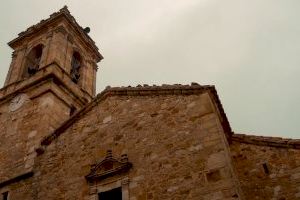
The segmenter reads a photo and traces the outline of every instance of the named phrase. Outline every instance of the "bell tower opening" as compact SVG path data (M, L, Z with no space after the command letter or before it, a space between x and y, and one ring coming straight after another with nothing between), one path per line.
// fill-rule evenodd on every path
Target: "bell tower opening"
M73 54L71 64L71 71L70 73L72 81L77 84L79 82L80 76L80 69L82 64L81 57L79 53L75 51Z
M29 77L33 75L37 72L40 67L40 63L43 51L44 45L40 44L31 49L31 50L28 55L27 55L25 59L26 59L25 64L25 69L23 74L23 78L25 78Z

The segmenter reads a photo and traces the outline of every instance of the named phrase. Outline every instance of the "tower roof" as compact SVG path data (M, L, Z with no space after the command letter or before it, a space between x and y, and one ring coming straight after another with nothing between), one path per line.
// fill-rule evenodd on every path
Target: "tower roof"
M81 38L89 47L93 49L96 54L98 63L102 58L103 60L103 56L99 53L98 48L95 43L91 38L84 30L76 21L74 17L70 14L70 12L67 7L68 6L65 6L57 12L51 14L49 18L42 20L38 23L30 27L24 31L18 34L18 37L9 42L8 44L11 48L15 48L17 43L21 41L27 37L29 37L34 34L38 32L45 27L50 24L58 20L58 19L65 18L71 25Z

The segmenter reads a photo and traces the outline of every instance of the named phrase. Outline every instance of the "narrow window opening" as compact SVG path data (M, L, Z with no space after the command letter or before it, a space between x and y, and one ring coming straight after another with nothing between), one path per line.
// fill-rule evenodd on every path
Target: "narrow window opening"
M99 200L122 200L122 191L121 187L117 188L116 188L108 191L102 192L98 194Z
M79 53L78 52L74 52L73 56L72 57L71 67L71 71L70 73L72 81L77 84L79 81L80 75L81 61L81 57Z
M2 199L4 200L8 200L8 193L9 195L8 191L3 193L2 194Z
M269 170L267 164L265 163L263 163L263 166L265 174L269 174Z
M76 112L76 108L73 106L71 106L70 111L70 116L71 116Z
M37 72L40 67L40 63L42 55L43 49L43 45L41 44L39 44L31 50L29 54L27 55L26 60L26 64L25 77L28 77L33 75Z
M211 182L216 182L222 179L221 174L219 170L214 170L216 171L212 171L206 174L207 178L208 181Z

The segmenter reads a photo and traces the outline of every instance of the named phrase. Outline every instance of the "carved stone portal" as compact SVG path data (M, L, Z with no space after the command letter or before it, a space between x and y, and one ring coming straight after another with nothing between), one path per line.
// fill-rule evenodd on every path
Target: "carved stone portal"
M128 160L127 154L125 154L121 155L121 158L117 159L112 156L112 151L108 149L106 157L101 161L92 166L91 171L86 177L86 179L90 182L99 181L104 179L118 174L122 174L128 172L132 165Z

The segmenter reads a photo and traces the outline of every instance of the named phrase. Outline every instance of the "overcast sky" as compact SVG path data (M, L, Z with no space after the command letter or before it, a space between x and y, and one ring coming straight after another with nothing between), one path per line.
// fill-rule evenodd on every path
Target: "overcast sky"
M12 50L5 44L15 38L19 32L38 22L66 5L81 26L91 28L90 36L94 39L105 59L99 63L97 86L97 92L102 91L107 85L116 86L124 86L142 84L171 84L176 83L187 84L191 82L215 85L232 128L234 132L248 134L300 138L300 41L300 0L142 0L85 0L64 1L60 0L29 0L23 1L13 0L1 1L0 12L0 84L3 85L10 62Z

